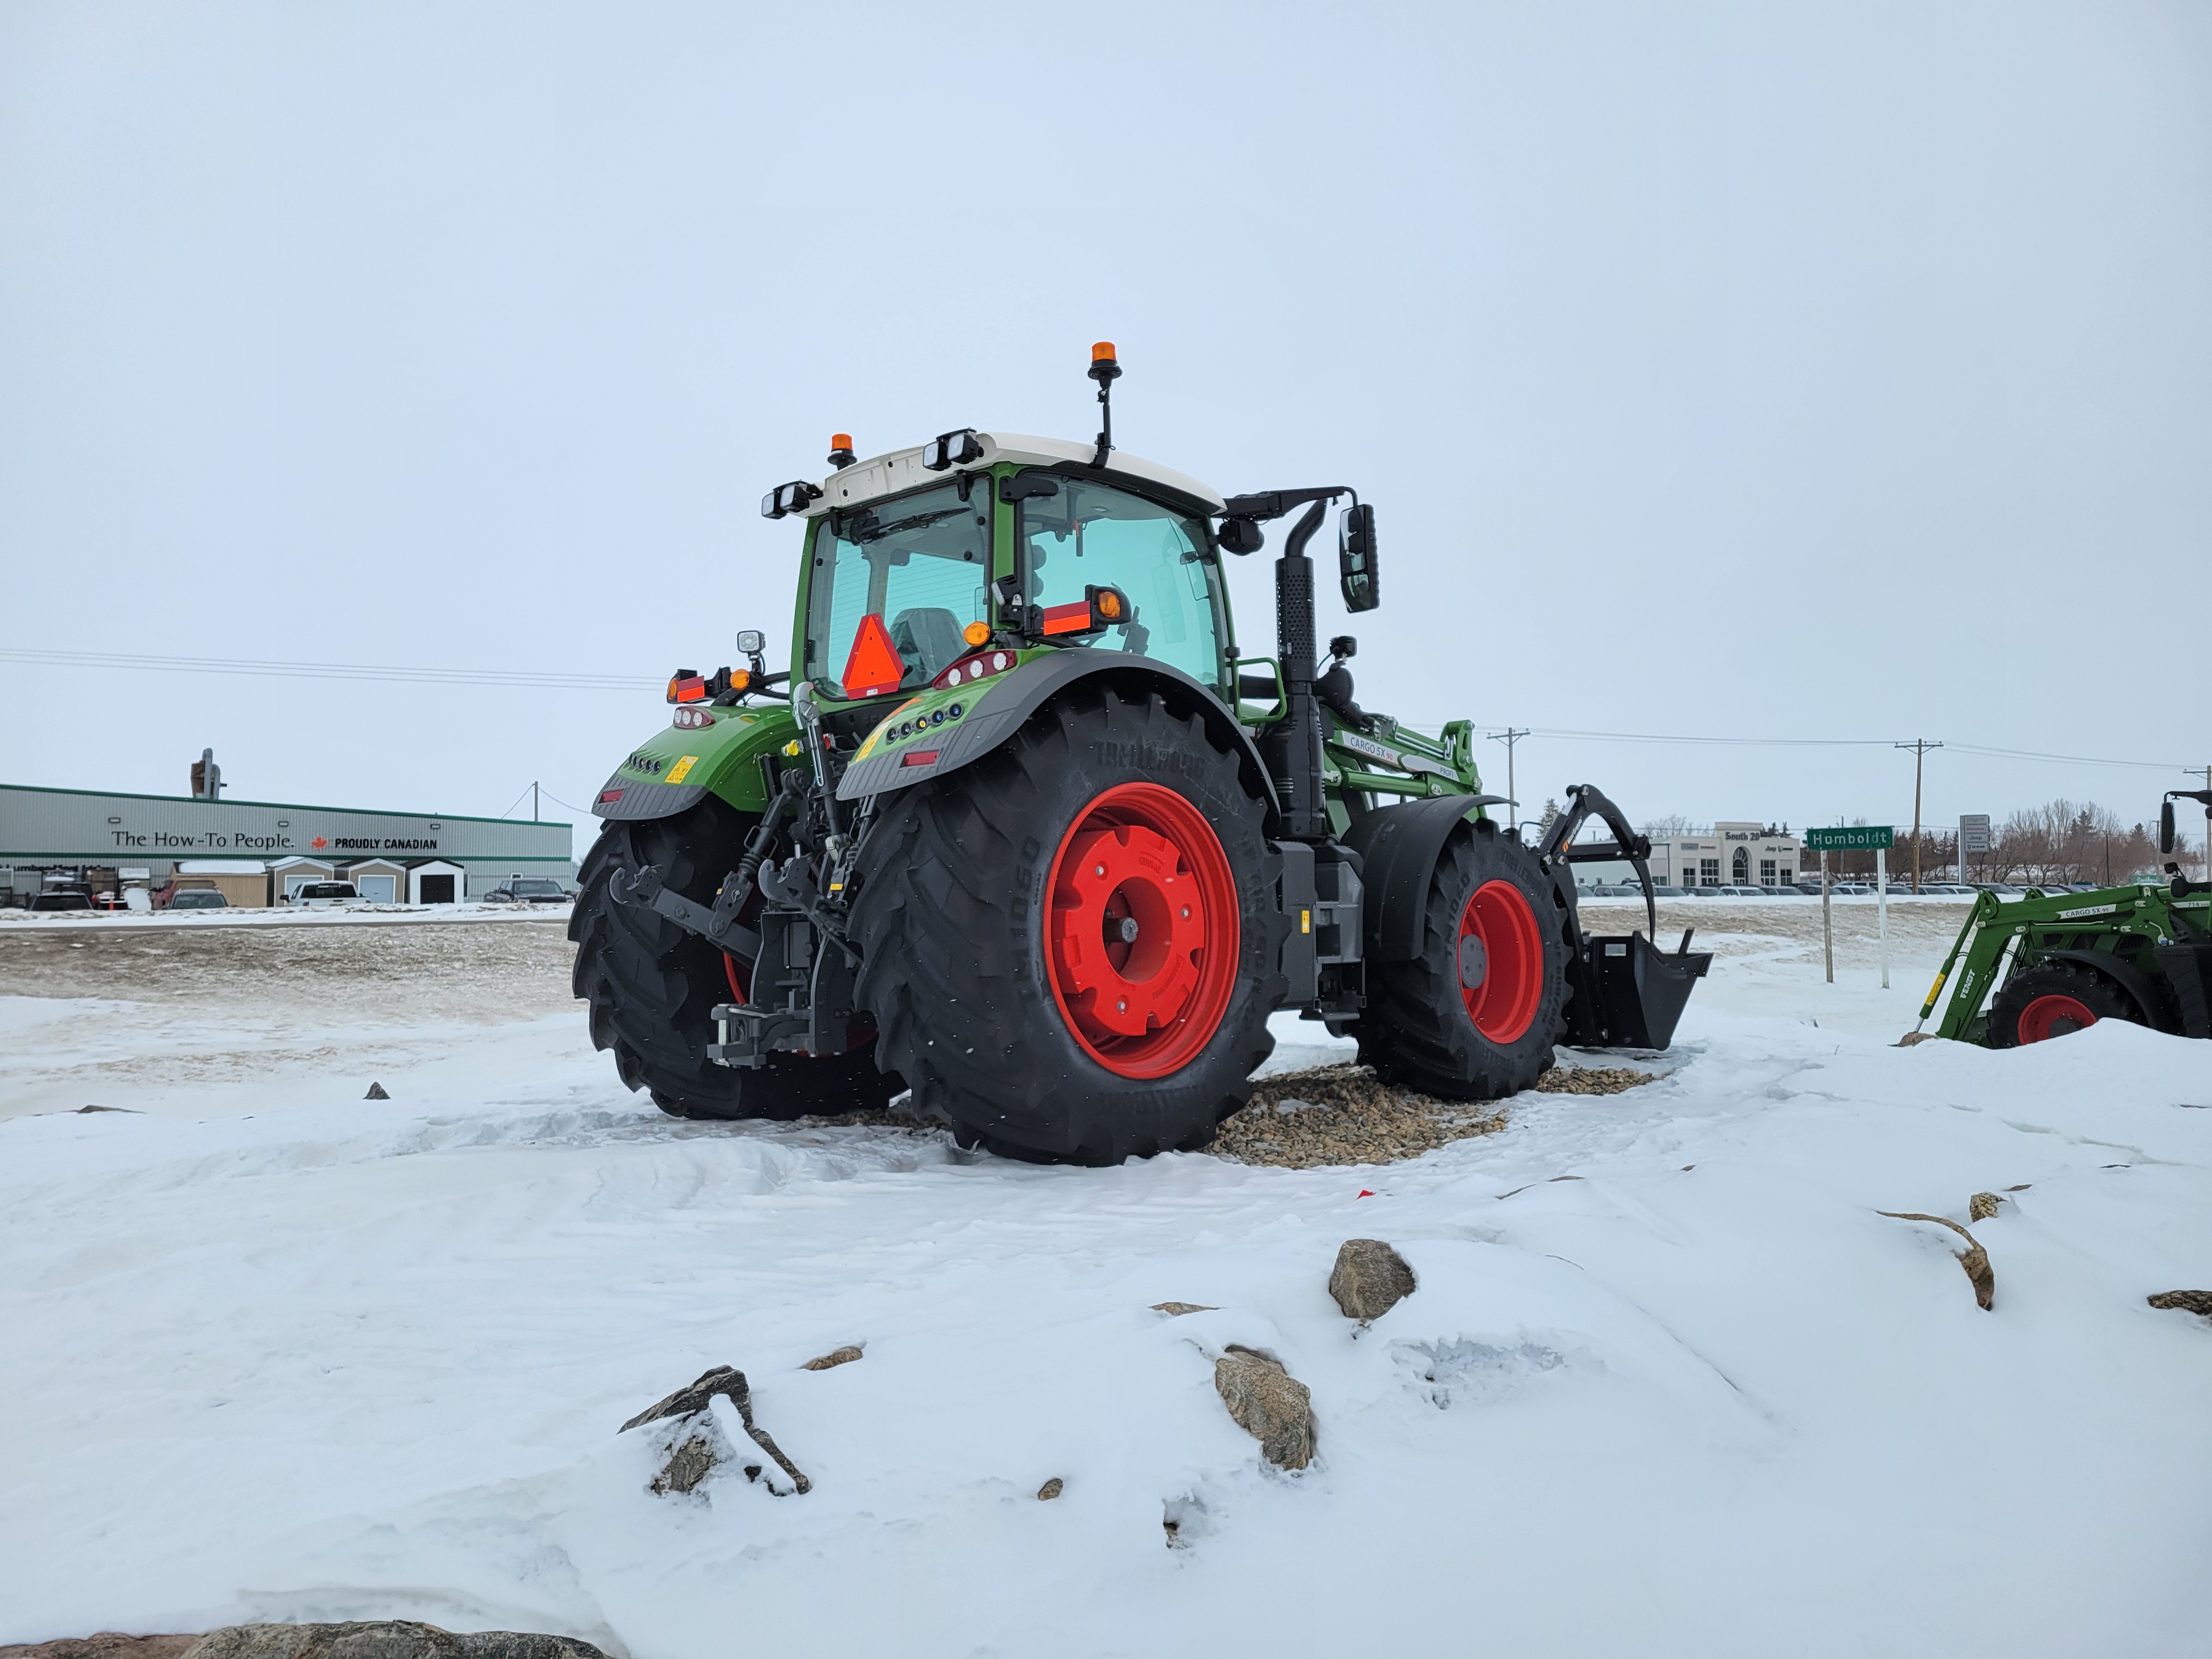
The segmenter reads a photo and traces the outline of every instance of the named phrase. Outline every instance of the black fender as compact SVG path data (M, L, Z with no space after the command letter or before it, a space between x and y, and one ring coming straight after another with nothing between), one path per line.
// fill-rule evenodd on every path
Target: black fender
M2135 1002L2148 1025L2155 1030L2179 1035L2179 1024L2168 1012L2168 999L2160 995L2147 975L2130 963L2111 952L2075 949L2037 951L2033 960L2037 963L2055 962L2082 966L2101 975Z
M672 785L661 782L640 781L618 770L599 793L592 811L602 821L646 820L672 817L696 805L709 793L705 784Z
M1279 831L1279 807L1274 788L1259 750L1215 691L1182 672L1156 659L1085 648L1067 648L1030 660L1001 677L972 713L939 743L936 760L921 767L907 765L909 751L889 750L851 765L838 785L838 799L849 801L882 794L957 771L997 749L1036 711L1079 681L1103 680L1126 694L1160 693L1175 704L1188 706L1203 720L1210 736L1237 756L1245 785L1267 805L1265 832L1272 840Z
M1363 921L1366 953L1372 961L1409 961L1420 955L1428 883L1450 836L1463 826L1472 834L1471 814L1480 807L1505 804L1506 798L1486 794L1444 796L1415 799L1370 811L1354 821L1343 840L1362 860L1362 878L1368 899Z

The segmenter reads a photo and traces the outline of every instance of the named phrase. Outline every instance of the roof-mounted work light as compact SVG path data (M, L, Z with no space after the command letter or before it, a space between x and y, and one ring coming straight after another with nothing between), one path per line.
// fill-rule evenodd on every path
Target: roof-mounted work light
M792 514L803 512L812 501L820 499L823 492L818 485L801 480L778 486L763 497L760 508L764 518L779 520Z
M984 451L977 435L972 428L963 428L942 434L926 444L922 449L921 464L926 470L940 472L954 465L966 465L981 459Z

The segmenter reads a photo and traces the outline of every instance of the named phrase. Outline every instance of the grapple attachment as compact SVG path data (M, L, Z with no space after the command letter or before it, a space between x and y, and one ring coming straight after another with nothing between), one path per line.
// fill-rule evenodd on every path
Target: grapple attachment
M1690 952L1691 930L1686 930L1675 952L1663 953L1656 948L1656 896L1648 869L1649 840L1632 831L1619 808L1591 785L1570 787L1571 806L1553 822L1539 848L1539 858L1567 920L1572 953L1566 973L1573 993L1566 1006L1567 1042L1575 1047L1660 1049L1667 1048L1696 981L1706 975L1713 960L1710 952ZM1632 865L1644 890L1650 933L1590 936L1582 931L1572 866L1579 863L1624 860ZM1614 841L1572 846L1573 836L1594 814L1613 830Z

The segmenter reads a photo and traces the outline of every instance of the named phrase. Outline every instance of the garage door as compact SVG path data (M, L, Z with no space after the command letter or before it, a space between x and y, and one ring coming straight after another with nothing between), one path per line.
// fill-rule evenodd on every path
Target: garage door
M419 884L422 902L427 904L441 904L455 902L454 878L450 874L428 874L420 878Z
M390 904L395 902L397 877L386 875L365 875L356 878L356 889L364 901L373 903Z

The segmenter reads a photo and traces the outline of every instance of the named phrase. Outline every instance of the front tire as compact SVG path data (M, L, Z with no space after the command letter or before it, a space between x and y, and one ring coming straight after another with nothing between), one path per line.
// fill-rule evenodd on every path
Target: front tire
M577 947L571 981L575 996L587 1002L594 1048L612 1051L619 1075L629 1089L647 1091L662 1111L681 1119L791 1119L882 1107L903 1085L877 1070L871 1046L834 1059L779 1054L757 1070L721 1066L708 1058L706 1047L717 1039L711 1008L738 999L738 984L750 984L750 963L732 958L647 908L616 900L609 889L613 875L651 866L672 891L710 905L724 876L738 866L756 818L711 797L670 819L608 823L584 862L568 935Z
M2014 974L1992 1003L1987 1027L1988 1042L1992 1048L2010 1048L2062 1036L2108 1018L2148 1024L2134 1000L2102 976L2087 970L2050 963Z
M1159 695L1091 685L1045 707L999 750L957 773L889 798L863 847L853 931L864 955L857 995L878 1023L880 1060L910 1079L916 1106L951 1118L966 1139L1014 1158L1098 1164L1207 1144L1220 1121L1249 1099L1249 1074L1273 1049L1266 1020L1285 989L1277 963L1285 926L1275 908L1263 800L1235 755L1214 743L1196 711L1171 706Z
M1553 1062L1555 1046L1565 1028L1566 946L1554 917L1556 907L1533 852L1484 819L1451 836L1430 878L1420 955L1411 961L1368 963L1369 1004L1358 1026L1361 1058L1382 1079L1445 1099L1479 1101L1499 1098L1531 1087Z

